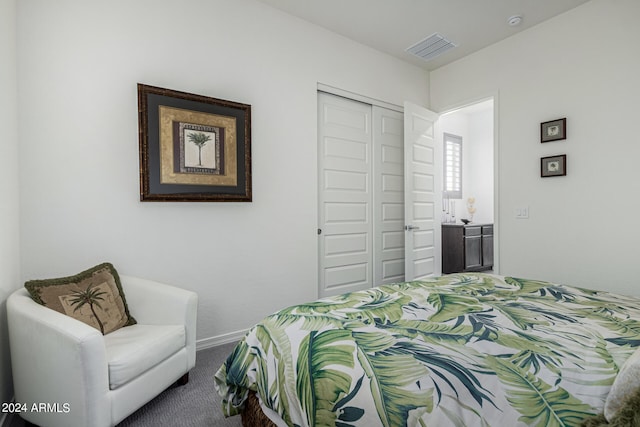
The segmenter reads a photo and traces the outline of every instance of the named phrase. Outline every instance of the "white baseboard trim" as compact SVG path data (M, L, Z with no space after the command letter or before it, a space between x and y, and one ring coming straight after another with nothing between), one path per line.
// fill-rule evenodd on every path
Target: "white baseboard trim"
M196 341L196 351L214 347L229 343L238 341L242 339L248 331L248 329L243 329L245 330L241 330L225 334L213 337L201 339Z

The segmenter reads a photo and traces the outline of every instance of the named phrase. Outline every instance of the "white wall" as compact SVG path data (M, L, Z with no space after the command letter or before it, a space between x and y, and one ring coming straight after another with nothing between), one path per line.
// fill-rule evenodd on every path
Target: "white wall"
M277 309L317 298L317 198L316 89L319 82L399 105L405 100L428 105L428 74L422 70L251 0L124 1L20 0L18 7L18 37L22 280L71 274L103 261L111 261L121 273L148 277L194 290L200 295L198 335L201 345L222 342ZM139 203L138 132L136 86L137 82L251 104L252 110L253 203Z
M640 3L636 0L593 0L562 15L431 73L431 108L439 112L467 100L499 92L499 209L498 214L501 273L545 279L640 296L637 280L637 250L640 233L634 223L636 213L640 211L640 180L637 175L640 147L638 121L640 58L638 54ZM539 123L567 116L567 140L540 144ZM540 178L540 157L567 153L567 177ZM529 220L515 219L515 208L529 206Z
M482 102L483 109L468 113L469 142L466 157L469 161L467 176L467 190L465 200L469 197L474 197L476 212L474 216L474 222L483 223L494 223L494 137L493 133L494 129L493 100Z
M19 231L18 149L17 115L16 34L15 18L16 14L16 0L0 0L0 59L0 128L0 195L1 199L0 206L0 344L0 402L10 402L13 396L10 358L9 354L6 309L6 299L11 292L20 287L19 260ZM5 415L0 414L0 425Z

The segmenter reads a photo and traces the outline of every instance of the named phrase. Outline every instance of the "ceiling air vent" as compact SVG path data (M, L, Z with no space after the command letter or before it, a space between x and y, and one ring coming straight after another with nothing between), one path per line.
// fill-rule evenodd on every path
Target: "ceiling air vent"
M455 47L457 47L457 45L448 40L438 33L434 33L434 34L406 49L406 51L423 59L426 61L430 60Z

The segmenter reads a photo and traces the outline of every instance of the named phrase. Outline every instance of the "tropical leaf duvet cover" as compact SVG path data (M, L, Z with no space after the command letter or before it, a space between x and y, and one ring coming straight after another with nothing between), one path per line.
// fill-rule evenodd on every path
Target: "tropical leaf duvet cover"
M223 398L223 412L228 416L239 413L250 389L257 393L263 406L278 425L303 426L373 427L426 426L577 426L586 418L601 412L608 392L619 369L640 344L640 299L545 282L478 273L448 275L424 281L391 284L287 308L268 316L249 331L215 375L216 388Z

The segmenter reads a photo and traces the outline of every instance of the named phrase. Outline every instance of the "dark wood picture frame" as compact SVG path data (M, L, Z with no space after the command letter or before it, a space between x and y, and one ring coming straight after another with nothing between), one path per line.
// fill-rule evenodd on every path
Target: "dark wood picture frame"
M543 157L540 164L541 170L541 177L546 177L565 176L567 171L566 168L566 155L557 155L555 156Z
M540 128L540 133L541 143L566 139L566 118L562 118L555 120L541 123Z
M251 105L146 85L138 83L140 186L140 201L215 202L252 202L251 151Z

